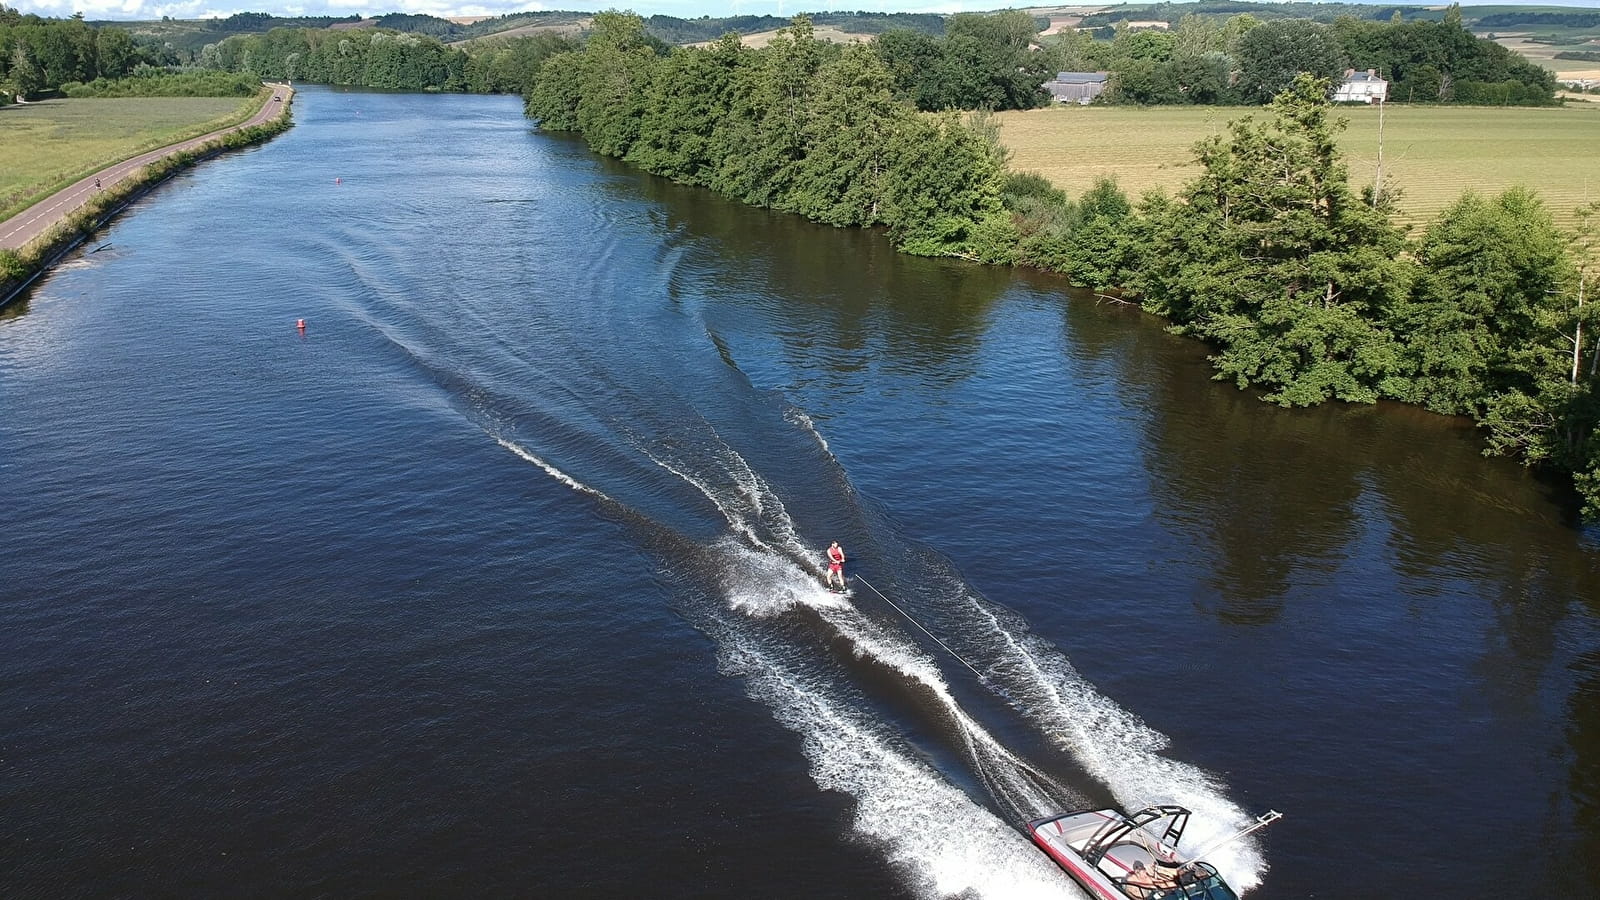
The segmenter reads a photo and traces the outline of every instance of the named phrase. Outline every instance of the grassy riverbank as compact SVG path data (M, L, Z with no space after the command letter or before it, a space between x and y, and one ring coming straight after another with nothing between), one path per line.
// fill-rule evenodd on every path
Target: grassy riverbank
M1600 195L1600 106L1593 108L1528 108L1389 106L1384 119L1384 184L1401 188L1400 219L1413 225L1429 220L1470 186L1488 195L1518 184L1537 190L1561 223L1570 224L1574 208ZM1191 149L1195 141L1226 131L1229 120L1259 110L1222 107L1075 107L1000 113L1001 141L1013 154L1012 169L1038 172L1075 197L1100 177L1113 176L1131 197L1158 186L1173 192L1198 173ZM1371 183L1376 169L1378 110L1353 106L1336 111L1350 122L1339 138L1355 185Z
M240 125L208 139L179 140L138 158L153 157L151 161L119 178L103 190L97 189L72 212L18 250L0 250L0 308L6 304L58 258L117 214L132 199L177 171L218 153L264 141L292 126L290 103L261 102L275 93L267 90L259 99L252 100ZM243 125L255 116L251 111L258 105L264 121Z
M173 144L246 121L260 107L264 94L248 98L229 97L221 98L166 97L114 99L60 99L0 108L0 220L7 219L59 189L95 171L157 147Z

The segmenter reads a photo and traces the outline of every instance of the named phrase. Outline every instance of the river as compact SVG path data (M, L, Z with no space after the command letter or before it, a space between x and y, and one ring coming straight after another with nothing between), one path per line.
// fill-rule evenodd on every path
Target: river
M1507 461L1483 459L1471 426L1394 405L1284 411L1210 379L1203 349L1131 308L1070 294L1052 277L894 255L881 235L825 228L638 174L566 138L532 132L515 98L364 93L308 88L295 98L296 128L265 145L202 164L148 195L0 317L0 856L8 897L367 896L994 898L1083 896L1015 827L1030 816L1100 804L1189 806L1196 845L1274 807L1286 818L1211 858L1250 897L1592 897L1600 878L1600 540L1575 526L1565 494ZM850 554L851 597L821 589L821 550L834 539Z

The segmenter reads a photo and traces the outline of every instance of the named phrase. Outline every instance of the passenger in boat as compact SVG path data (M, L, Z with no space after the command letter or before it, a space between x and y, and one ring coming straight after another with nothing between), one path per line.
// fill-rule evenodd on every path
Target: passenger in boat
M1126 884L1131 887L1145 889L1143 893L1148 894L1148 890L1154 886L1150 872L1142 861L1135 861L1131 870L1125 880Z
M829 562L827 574L827 583L829 587L834 587L837 578L837 590L841 591L845 590L845 580L843 574L843 565L845 561L845 555L838 542L834 540L826 551Z
M1134 889L1130 894L1141 900L1157 897L1175 885L1171 880L1160 875L1152 868L1147 868L1143 861L1135 861L1131 870L1125 881L1126 886Z

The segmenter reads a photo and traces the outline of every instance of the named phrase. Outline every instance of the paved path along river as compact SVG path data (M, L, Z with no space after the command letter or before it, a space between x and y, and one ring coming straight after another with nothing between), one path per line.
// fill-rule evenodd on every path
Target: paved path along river
M0 223L0 249L20 249L64 220L82 207L100 190L111 188L144 166L170 155L197 147L229 133L261 124L287 114L293 90L289 85L273 84L270 98L245 122L176 144L152 150L113 165L80 180Z

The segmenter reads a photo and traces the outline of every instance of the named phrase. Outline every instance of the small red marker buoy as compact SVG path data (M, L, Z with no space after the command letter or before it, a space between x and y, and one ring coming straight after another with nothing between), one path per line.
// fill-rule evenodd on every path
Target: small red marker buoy
M340 177L336 177L335 182L335 184L342 184L342 178Z
M300 331L304 332L306 328L306 324L304 319L300 317L297 321L296 329Z

